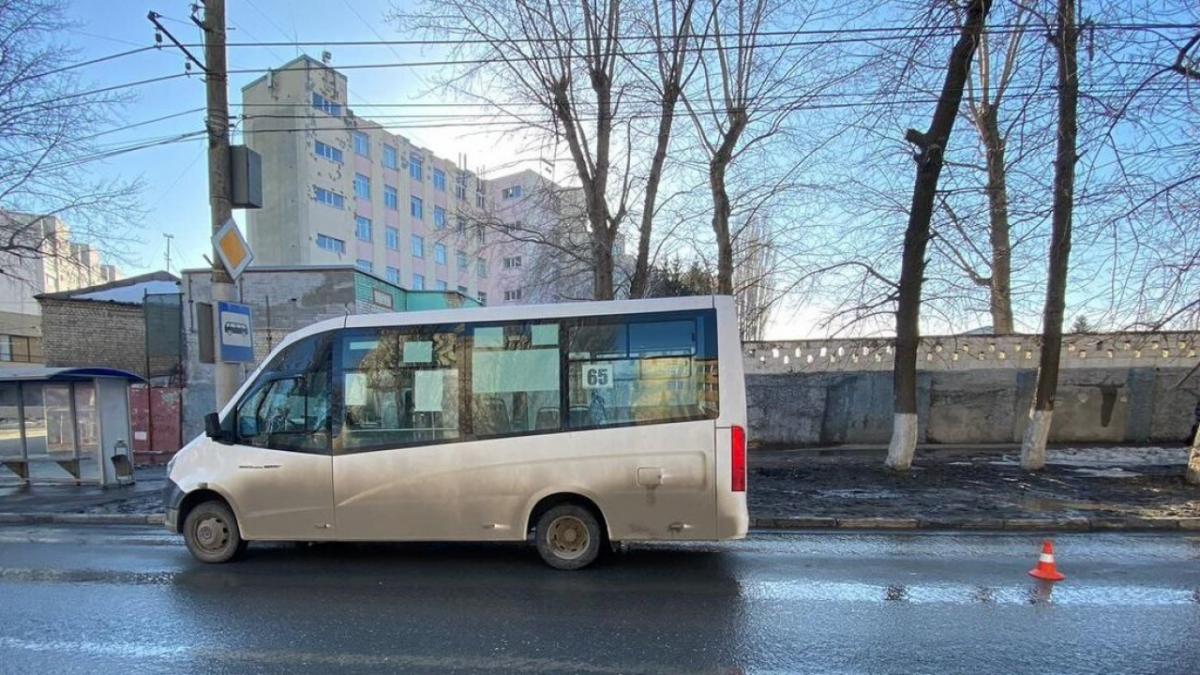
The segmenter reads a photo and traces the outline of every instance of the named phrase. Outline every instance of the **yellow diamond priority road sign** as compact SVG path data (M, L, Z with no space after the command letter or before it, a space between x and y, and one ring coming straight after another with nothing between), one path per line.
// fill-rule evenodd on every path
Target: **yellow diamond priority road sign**
M211 237L213 245L226 270L235 281L239 276L253 260L253 254L235 221L231 218Z

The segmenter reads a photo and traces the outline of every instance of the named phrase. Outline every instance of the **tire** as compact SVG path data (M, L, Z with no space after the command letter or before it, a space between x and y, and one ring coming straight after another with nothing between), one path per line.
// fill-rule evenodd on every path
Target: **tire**
M211 500L197 505L188 514L185 520L183 530L186 545L190 553L199 561L212 564L223 563L236 559L244 553L247 544L241 537L236 518L230 508L223 501Z
M604 543L604 533L596 517L589 509L573 504L561 504L551 508L541 515L535 527L535 540L538 552L545 563L558 570L575 570L584 568L596 560Z

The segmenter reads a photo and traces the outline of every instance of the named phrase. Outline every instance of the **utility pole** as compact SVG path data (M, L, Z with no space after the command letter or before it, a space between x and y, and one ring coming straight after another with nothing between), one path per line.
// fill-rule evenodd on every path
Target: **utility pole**
M165 268L168 273L171 271L171 243L175 235L164 233L162 235L166 240L165 263Z
M154 11L149 12L147 18L156 28L156 42L161 44L163 34L185 54L189 62L198 66L205 75L207 112L206 123L209 144L208 157L211 227L214 234L232 217L231 189L229 176L230 154L227 89L225 0L203 0L204 16L202 21L193 16L192 20L205 32L203 63L164 27L159 20L162 16ZM221 257L213 247L211 281L211 299L215 314L213 344L219 346L220 330L218 302L235 300L235 289L232 279L221 263ZM220 362L219 357L214 365L215 404L218 409L231 399L239 383L240 371L238 364Z
M209 144L208 157L211 224L214 235L232 216L229 175L230 154L227 88L225 0L205 0L204 5L205 60L206 80L207 122ZM215 402L218 409L232 398L239 383L239 365L231 363L221 363L219 357L214 365ZM215 312L219 301L234 301L234 282L221 263L221 259L214 247L211 283L211 295ZM214 321L214 344L219 344L220 327L219 316Z

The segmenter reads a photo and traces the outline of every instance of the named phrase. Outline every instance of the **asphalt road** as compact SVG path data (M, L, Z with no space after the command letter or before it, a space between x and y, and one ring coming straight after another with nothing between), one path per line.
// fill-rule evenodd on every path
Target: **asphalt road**
M1025 575L1036 559L1041 539L1027 536L964 534L760 534L742 543L635 547L586 572L564 573L545 569L530 550L517 546L433 545L367 546L256 546L241 563L216 567L195 564L175 538L147 527L0 527L0 673L400 671L417 672L747 673L776 672L954 673L1200 673L1200 536L1061 534L1056 540L1059 564L1068 579L1049 589Z

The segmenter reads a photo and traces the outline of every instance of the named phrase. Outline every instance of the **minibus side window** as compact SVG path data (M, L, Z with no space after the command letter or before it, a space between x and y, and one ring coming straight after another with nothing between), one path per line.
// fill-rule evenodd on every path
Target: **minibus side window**
M262 371L258 380L238 404L236 411L236 432L240 443L263 448L304 452L325 452L329 449L331 418L331 334L322 334L305 338L286 348Z
M582 319L568 322L567 339L568 425L574 429L716 418L718 413L717 362L714 312L683 313Z
M545 320L494 325L480 325L471 327L471 409L473 429L476 437L488 437L559 430L561 426L560 365L560 327L557 321Z
M459 354L462 326L427 327L408 327L346 330L340 342L338 375L342 391L344 414L339 435L340 447L348 451L359 451L459 439L461 433L459 411Z

